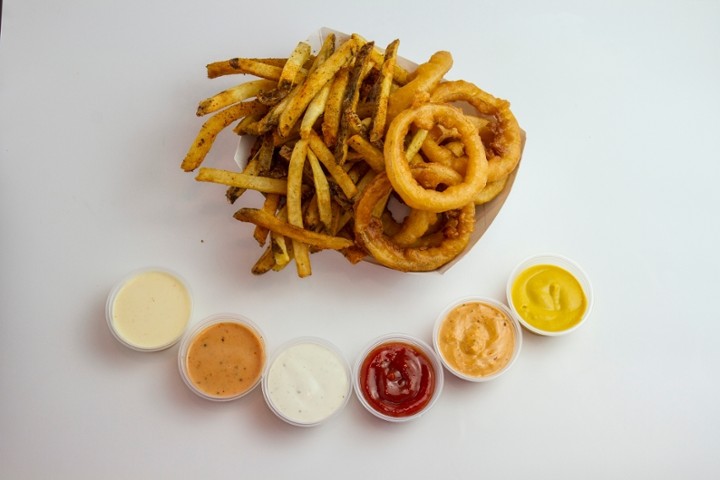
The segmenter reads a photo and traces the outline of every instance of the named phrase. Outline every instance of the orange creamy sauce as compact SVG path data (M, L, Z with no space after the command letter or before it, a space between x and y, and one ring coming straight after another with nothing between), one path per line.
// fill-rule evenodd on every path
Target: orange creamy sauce
M265 359L264 345L258 334L247 326L232 322L223 322L209 326L195 337L189 347L186 359L188 377L197 388L208 395L219 398L236 396L246 392L256 384L261 375Z
M450 367L462 374L472 377L485 377L496 373L506 367L511 360L515 349L516 333L512 321L504 312L488 304L480 302L469 302L459 305L450 311L442 323L438 333L438 346L441 354Z

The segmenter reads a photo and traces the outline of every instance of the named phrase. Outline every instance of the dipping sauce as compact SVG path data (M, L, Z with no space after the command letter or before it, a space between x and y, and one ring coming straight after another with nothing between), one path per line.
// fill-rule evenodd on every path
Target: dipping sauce
M148 270L139 273L127 280L109 297L107 314L111 329L118 339L133 349L154 351L169 347L179 339L188 324L192 308L190 295L186 286L179 278L169 272L158 270Z
M513 359L519 341L518 332L510 315L498 307L482 301L467 301L454 306L440 321L436 335L436 346L442 358L450 370L463 376L478 378L493 376L507 367Z
M243 323L220 317L193 336L189 343L185 357L186 378L198 392L214 399L229 399L236 398L246 393L256 386L261 376L265 361L265 347L261 336L251 327Z
M332 348L315 341L306 340L281 349L271 361L264 380L263 389L268 405L278 416L289 423L302 426L316 425L330 417L345 405L349 397L351 385L348 365L342 356Z
M435 392L436 372L433 363L421 349L414 345L403 342L387 342L376 347L366 355L359 372L359 383L363 397L371 407L382 414L392 417L407 417L422 411L431 401Z
M571 328L580 323L587 308L587 298L582 286L576 277L568 271L556 265L546 264L538 264L530 267L522 271L516 278L511 288L511 300L515 309L525 322L540 330L550 332L560 332Z

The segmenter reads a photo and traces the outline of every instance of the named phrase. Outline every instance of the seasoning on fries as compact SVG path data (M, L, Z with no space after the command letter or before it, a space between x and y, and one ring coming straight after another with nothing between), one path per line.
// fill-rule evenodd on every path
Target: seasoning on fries
M311 275L311 254L325 249L340 251L352 264L367 258L399 271L432 271L449 263L467 248L475 222L475 207L498 196L506 186L508 177L517 167L522 149L521 130L506 101L495 97L469 82L444 80L454 63L450 52L439 51L411 72L398 63L399 40L394 40L383 50L355 33L343 40L330 33L316 53L307 42L300 42L283 58L234 58L207 64L208 79L239 74L255 76L199 102L197 116L208 115L180 167L187 172L197 171L196 180L226 185L226 197L232 204L248 190L259 191L266 200L256 208L240 207L234 219L255 224L254 237L264 249L250 271L255 274L281 270L294 261L299 277ZM241 136L257 137L244 168L236 172L202 166L218 134L227 129ZM397 221L391 209L391 197L407 208L406 216Z

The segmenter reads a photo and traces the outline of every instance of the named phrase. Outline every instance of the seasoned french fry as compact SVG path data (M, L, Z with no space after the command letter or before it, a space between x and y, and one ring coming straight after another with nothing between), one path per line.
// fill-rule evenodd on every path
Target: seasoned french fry
M308 138L310 147L338 185L348 199L354 197L357 192L357 188L345 171L342 167L338 165L333 154L323 142L321 138L314 132L311 132Z
M275 87L275 82L271 80L261 79L240 84L225 90L200 102L196 114L198 116L202 116L219 110L228 106L256 96L263 91L267 91Z
M287 207L288 221L291 225L299 228L303 228L302 210L302 177L305 160L307 156L307 141L301 140L295 144L291 158L288 171ZM298 276L302 278L311 274L310 260L307 245L296 239L292 239L292 244L293 254L296 264Z
M206 66L208 78L213 79L221 76L233 74L248 73L243 70L240 58L232 58L232 59L210 63ZM286 58L253 58L249 59L242 59L243 60L266 64L272 66L282 68L287 60Z
M300 131L301 138L307 138L310 132L313 128L318 119L322 116L325 111L331 85L329 81L320 91L308 106L301 122Z
M249 58L239 58L233 63L234 73L250 74L261 78L278 81L282 73L283 68L278 66L263 62L262 60Z
M351 71L347 87L344 94L337 141L335 147L335 157L338 164L342 166L345 162L347 153L347 140L350 130L350 122L356 109L359 97L359 88L366 73L369 59L370 52L374 49L374 42L368 42L360 48Z
M380 84L378 93L378 97L375 101L375 110L372 121L372 127L369 136L369 141L374 144L380 143L385 134L385 130L387 117L388 102L393 80L393 71L396 64L397 52L400 40L396 39L388 45L382 62Z
M274 259L273 271L278 271L282 270L292 260L291 251L284 236L275 232L271 232L271 243Z
M181 165L182 169L187 172L195 170L203 161L213 144L218 134L229 125L241 118L250 115L254 115L265 111L268 108L255 101L249 101L236 104L218 112L207 120L202 126L200 130Z
M273 251L272 245L269 245L263 252L263 253L252 267L251 272L256 275L260 275L274 269L275 265L275 257Z
M401 86L402 86L409 82L412 78L411 73L396 63L392 68L393 82ZM382 65L384 58L383 53L378 48L374 48L371 54L371 60L377 65ZM355 33L351 35L361 43L361 45L367 43L367 40Z
M428 134L428 130L418 129L413 135L406 149L406 156L409 162L413 160L413 159L420 150L423 144L426 139Z
M302 227L302 209L301 202L302 192L303 170L308 150L308 144L306 140L300 140L295 144L289 165L287 180L287 198L288 220L294 226Z
M342 104L349 78L350 73L348 68L342 68L337 73L331 83L321 128L324 140L327 145L332 148L336 145L342 109Z
M240 120L237 124L233 129L234 133L238 135L252 135L259 136L257 128L257 122L265 115L249 115Z
M296 81L296 77L311 54L311 48L309 44L305 42L299 42L289 57L283 68L277 84L278 89L283 90L289 90Z
M297 94L295 95L282 113L279 121L278 128L281 135L287 136L310 102L328 81L330 81L337 71L349 61L355 54L359 48L357 40L349 39L336 49L334 53L314 71L306 78Z
M313 61L309 69L308 74L312 73L334 53L335 49L335 45L336 37L334 33L330 33L325 39L317 55Z
M257 154L256 154L246 165L242 172L244 174L253 176L258 175L261 169ZM235 202L240 197L244 194L247 189L236 186L230 186L226 192L226 197L231 204Z
M274 140L272 134L265 134L259 137L263 140L261 140L261 145L257 155L259 167L259 172L263 173L267 172L271 169L274 152Z
M263 202L262 210L269 214L274 215L278 209L280 202L281 196L278 194L266 194L264 204ZM253 235L255 239L261 246L265 244L269 231L266 227L256 226Z
M300 84L291 90L287 95L270 109L267 113L257 124L257 130L259 134L267 133L273 129L278 125L280 117L300 88Z
M212 168L203 167L197 172L196 181L217 183L225 185L255 190L266 193L274 193L286 195L287 189L287 182L286 180L234 172Z
M234 213L234 218L240 221L253 223L257 225L261 225L269 229L286 237L298 240L312 246L323 249L330 249L339 250L350 247L354 242L346 238L338 237L310 231L292 225L262 211L262 210L251 208L243 208Z
M363 158L370 166L373 170L378 172L385 170L385 164L384 155L382 151L373 145L361 135L354 135L348 139L348 145L358 153L362 154Z
M311 167L316 194L317 204L320 220L329 231L332 219L331 196L328 181L326 176L315 153L309 148L307 154L308 161Z

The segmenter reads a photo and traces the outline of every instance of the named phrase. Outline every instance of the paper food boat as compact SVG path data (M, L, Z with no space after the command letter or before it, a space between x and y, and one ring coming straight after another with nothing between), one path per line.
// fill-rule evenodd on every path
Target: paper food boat
M491 201L476 207L476 224L469 243L465 250L453 260L438 269L431 272L409 272L413 273L445 273L462 259L477 243L495 219L510 193L522 160L522 157L515 170L509 175L504 190ZM311 45L313 52L317 52L329 34L335 34L337 45L348 39L350 35L346 33L323 27L312 34L307 38L307 42ZM250 143L241 138L235 156L235 161L242 169L245 165L249 151ZM414 71L418 64L398 55L397 64L410 71ZM362 261L373 263L380 266L372 257L368 256ZM522 149L524 149L526 132L522 131Z

